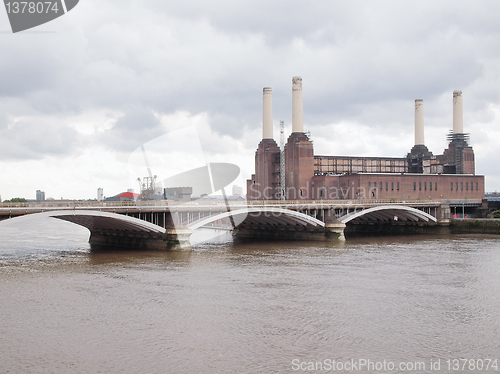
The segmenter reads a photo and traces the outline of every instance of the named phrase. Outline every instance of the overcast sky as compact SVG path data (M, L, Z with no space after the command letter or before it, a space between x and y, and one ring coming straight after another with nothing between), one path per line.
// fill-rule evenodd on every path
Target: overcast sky
M133 187L137 192L137 171L128 164L138 148L176 130L185 131L178 138L167 135L165 158L161 166L152 161L153 172L162 179L202 162L233 162L242 169L239 185L254 171L254 154L262 133L262 87L273 87L275 138L279 142L279 121L284 119L288 135L291 129L291 80L294 75L303 77L305 131L310 131L316 154L404 157L414 144L414 99L424 99L425 143L434 154L441 154L447 146L446 136L452 128L452 90L463 91L464 131L469 132L476 159L476 173L486 175L486 191L500 190L499 146L500 140L500 2L496 1L288 1L253 1L82 0L71 12L45 25L12 35L6 12L0 9L0 194L3 200L19 196L34 200L37 188L54 198L95 198L98 186L109 197Z

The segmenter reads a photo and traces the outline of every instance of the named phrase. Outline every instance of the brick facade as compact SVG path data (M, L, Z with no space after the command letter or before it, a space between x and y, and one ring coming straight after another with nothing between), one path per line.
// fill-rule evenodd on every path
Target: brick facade
M367 199L401 200L484 199L484 176L474 175L474 153L471 146L457 147L455 140L443 154L426 160L424 155L420 169L422 173L395 172L399 170L409 170L403 164L412 158L403 158L326 156L315 156L312 142L305 133L296 132L291 134L285 147L285 180L287 200L322 200ZM256 172L247 183L247 195L249 200L264 200L279 199L279 163L280 151L275 141L271 139L264 139L259 145L256 154ZM460 153L460 173L450 165L457 157L457 149ZM377 172L368 173L364 170L377 170Z

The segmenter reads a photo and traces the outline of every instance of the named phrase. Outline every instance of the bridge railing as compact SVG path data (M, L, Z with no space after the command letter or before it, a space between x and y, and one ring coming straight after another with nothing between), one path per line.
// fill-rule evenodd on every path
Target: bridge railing
M442 201L434 200L406 200L384 199L354 199L350 200L284 200L251 201L247 203L250 205L292 205L299 206L303 205L314 206L337 206L370 205L393 204L426 204L424 205L434 204L439 205Z
M227 202L231 207L248 206L297 206L321 207L332 206L376 205L387 204L428 205L450 204L455 205L465 204L464 205L472 204L481 205L482 199L471 199L415 200L375 199L353 199L351 200L267 200L239 201L231 200ZM225 200L195 200L187 202L171 201L166 200L136 201L61 201L53 200L55 201L33 202L6 202L0 203L0 208L38 208L42 209L49 208L95 208L130 207L187 206L226 206Z
M4 202L0 203L0 208L70 208L93 207L129 207L152 206L168 206L170 201L164 200L154 200L152 201L101 201L55 201L33 202ZM171 205L174 202L170 202Z

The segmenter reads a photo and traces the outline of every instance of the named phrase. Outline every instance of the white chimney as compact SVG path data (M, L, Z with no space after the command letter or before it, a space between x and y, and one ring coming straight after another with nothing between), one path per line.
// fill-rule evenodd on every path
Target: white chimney
M302 83L302 77L293 77L292 80L292 133L300 132L299 133L304 132L303 121L303 106Z
M463 111L462 96L462 92L457 90L453 92L453 133L456 134L461 134L464 132L463 129Z
M424 138L424 124L423 103L423 99L416 99L415 102L415 145L425 145Z
M266 86L263 90L263 139L273 139L273 123L272 102L272 88Z

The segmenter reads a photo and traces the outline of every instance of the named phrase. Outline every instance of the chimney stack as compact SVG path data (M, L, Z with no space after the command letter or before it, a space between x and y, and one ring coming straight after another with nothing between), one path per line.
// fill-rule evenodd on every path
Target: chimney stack
M423 103L423 99L416 99L415 102L415 145L425 145L424 138L424 126Z
M273 123L272 102L272 88L266 86L263 90L263 139L273 139Z
M292 133L304 133L303 120L303 106L302 83L302 77L293 77L292 80Z
M453 133L456 134L462 134L464 133L463 128L463 111L462 96L462 92L458 90L453 92Z

